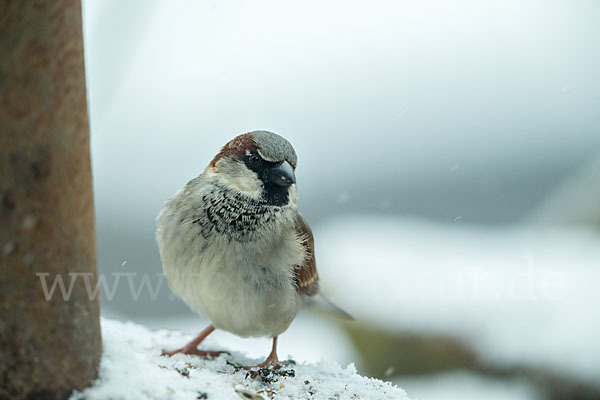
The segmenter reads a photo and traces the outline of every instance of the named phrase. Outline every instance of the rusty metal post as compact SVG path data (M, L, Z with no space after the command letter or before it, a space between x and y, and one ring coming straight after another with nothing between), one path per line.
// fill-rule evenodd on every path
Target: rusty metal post
M80 0L0 0L0 399L66 398L73 389L83 389L96 378L101 351L98 299L89 295L84 281L93 289L97 278L94 214L89 145L89 132L86 97L81 8ZM57 285L53 294L47 298L42 282L45 278L49 290L57 277L62 278L67 292L73 279L73 291L65 296Z

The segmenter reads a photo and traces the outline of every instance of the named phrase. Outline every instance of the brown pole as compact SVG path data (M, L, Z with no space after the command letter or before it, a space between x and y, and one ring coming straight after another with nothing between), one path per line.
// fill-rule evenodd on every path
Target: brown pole
M81 8L80 0L0 0L0 399L66 398L72 390L85 388L96 378L101 351L98 299L89 297L85 282L93 289L97 279L93 198L89 148L89 133L86 98ZM57 276L62 279L67 292L73 278L73 292L64 296L57 284L52 295L47 298L42 281L49 292Z

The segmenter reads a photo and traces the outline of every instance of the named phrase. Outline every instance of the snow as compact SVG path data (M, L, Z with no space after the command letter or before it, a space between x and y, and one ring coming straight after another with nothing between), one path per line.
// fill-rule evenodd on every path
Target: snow
M311 313L306 309L302 309L285 333L281 335L278 341L278 355L290 357L300 362L316 363L323 360L330 361L335 361L343 365L350 364L359 358L359 354L341 327L337 323L339 317L317 313ZM226 348L232 350L242 352L249 357L259 359L266 356L271 351L271 340L266 338L242 338L224 331L216 330L210 337ZM206 317L189 312L189 315L175 316L171 318L143 318L134 321L154 330L162 329L177 330L192 335L196 335L210 323ZM108 314L105 309L104 315L119 320L127 320L125 316L112 312ZM318 333L314 331L318 325Z
M459 338L476 352L482 361L501 366L527 365L596 384L600 376L600 347L595 345L600 334L600 320L597 309L600 299L599 283L600 236L592 231L554 230L530 226L512 226L500 228L487 228L465 225L461 222L443 225L399 217L346 217L332 220L315 228L316 247L323 290L358 320L386 330L448 335Z
M600 237L597 232L581 230L555 230L525 225L490 228L466 225L464 220L441 224L406 218L346 216L314 227L322 290L359 321L384 330L448 335L459 338L477 354L480 362L504 367L524 366L538 368L581 381L597 383L600 376L600 349L595 344L600 334L600 320L597 315L600 249ZM291 354L298 364L292 367L296 377L277 377L277 382L266 383L235 370L228 362L249 365L263 361L269 350L269 340L241 339L219 331L209 337L204 348L231 350L231 355L209 360L180 355L169 358L160 356L161 348L178 348L204 327L202 319L172 319L148 322L151 327L177 327L186 331L152 330L140 325L103 319L104 355L98 382L82 394L86 399L153 398L192 399L206 393L209 398L236 399L243 390L273 398L350 399L355 394L363 398L406 398L404 391L387 383L358 376L353 366L343 368L331 360L359 360L337 326L302 312L280 341L280 356ZM445 398L477 398L536 399L537 394L528 386L517 381L499 381L460 371L417 378L396 378L394 382L408 388L411 398L426 400Z
M275 375L271 372L263 377L259 375L253 376L243 369L236 369L234 365L254 365L265 360L248 358L243 354L235 351L212 360L179 354L172 357L161 356L161 348L177 348L193 337L177 331L160 330L152 331L143 326L129 322L121 322L102 318L103 352L98 379L93 386L80 393L73 393L71 400L120 399L217 399L221 400L246 398L253 399L408 399L404 391L391 383L359 376L352 364L344 368L335 362L300 363L283 368L291 376ZM206 341L206 348L225 350L210 337Z

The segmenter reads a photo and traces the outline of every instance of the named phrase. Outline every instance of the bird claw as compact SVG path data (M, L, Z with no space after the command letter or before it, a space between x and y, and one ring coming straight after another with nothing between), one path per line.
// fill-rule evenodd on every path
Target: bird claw
M268 359L267 360L259 364L252 366L244 366L243 369L247 370L269 368L277 369L281 369L285 366L294 365L297 363L293 360L280 361L276 359L272 360Z

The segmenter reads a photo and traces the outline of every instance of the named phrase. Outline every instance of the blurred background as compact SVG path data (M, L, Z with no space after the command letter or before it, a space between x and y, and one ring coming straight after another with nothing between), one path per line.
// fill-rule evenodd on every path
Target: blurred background
M598 316L600 264L600 0L313 1L228 1L84 0L84 26L100 272L109 290L100 290L104 317L137 321L152 327L198 332L208 323L171 295L164 278L154 238L155 218L164 201L204 169L223 144L238 134L259 129L277 132L292 142L299 156L297 172L301 210L315 231L317 259L323 290L358 319L350 324L316 312L304 312L280 339L280 352L300 361L326 359L355 363L361 373L399 383L413 399L551 399L600 398L600 321ZM269 340L243 340L219 331L214 340L258 357L268 353Z

